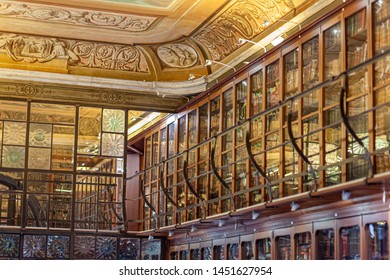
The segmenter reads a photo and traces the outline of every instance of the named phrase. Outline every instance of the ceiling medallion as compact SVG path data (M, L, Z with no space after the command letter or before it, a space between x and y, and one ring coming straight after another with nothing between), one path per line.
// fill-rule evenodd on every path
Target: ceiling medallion
M198 56L194 48L191 47L191 46L180 43L174 43L170 44L161 45L157 50L158 57L166 64L171 67L176 68L187 68L195 65L198 60Z

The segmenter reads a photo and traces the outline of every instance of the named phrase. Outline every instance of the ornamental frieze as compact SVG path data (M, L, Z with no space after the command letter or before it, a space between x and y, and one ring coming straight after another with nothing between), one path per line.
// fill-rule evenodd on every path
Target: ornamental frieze
M198 56L196 50L190 46L186 44L180 43L172 43L170 44L166 44L158 47L157 52L158 57L167 65L173 68L187 68L195 65L198 60Z
M226 57L238 48L238 38L252 39L262 32L266 27L262 24L266 21L272 23L282 17L295 8L295 5L292 0L280 0L258 1L253 1L239 0L220 16L192 37L203 45L210 53L211 59L219 61Z
M92 68L98 68L110 70L116 70L136 72L142 72L144 73L149 71L145 57L139 49L133 46L100 43L84 41L64 40L43 37L22 35L6 33L0 33L0 53L5 53L16 62L39 63L47 62L57 58L67 60L70 66L74 66Z
M134 32L146 31L158 18L155 17L132 15L125 15L109 13L105 13L92 11L82 11L69 9L57 8L42 5L14 3L7 1L0 2L0 15L12 17L33 19L51 22L59 22L69 24L112 29L123 30Z

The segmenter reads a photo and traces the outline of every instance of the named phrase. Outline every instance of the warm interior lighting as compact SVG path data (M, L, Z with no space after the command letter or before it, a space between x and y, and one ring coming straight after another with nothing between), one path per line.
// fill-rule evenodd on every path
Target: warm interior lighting
M280 35L278 36L272 40L271 44L274 46L276 46L280 44L280 43L284 41L284 37L283 39L282 35Z
M241 37L238 41L238 44L242 45L242 44L246 43L250 43L258 46L264 49L264 53L267 52L267 49L265 48L266 47L256 42L242 38Z
M135 132L141 128L145 125L157 118L160 114L161 113L153 112L146 116L148 117L143 118L138 122L132 126L128 129L128 133L129 135Z
M173 231L169 231L168 234L169 237L171 237L175 234L174 233Z
M210 60L206 60L205 66L209 66L213 64L217 64L225 66L233 69L234 71L235 72L236 72L236 68L232 66L218 61Z

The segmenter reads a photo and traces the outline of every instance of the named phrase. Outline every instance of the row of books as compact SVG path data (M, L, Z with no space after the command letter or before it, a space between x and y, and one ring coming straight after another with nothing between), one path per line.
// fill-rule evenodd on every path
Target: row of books
M390 26L390 18L375 27L375 47L376 51L382 50L390 47L390 36L389 32Z

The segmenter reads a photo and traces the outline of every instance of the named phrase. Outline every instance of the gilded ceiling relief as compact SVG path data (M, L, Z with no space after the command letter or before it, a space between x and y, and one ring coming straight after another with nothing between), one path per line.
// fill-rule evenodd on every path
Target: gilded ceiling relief
M140 50L135 47L131 46L107 44L83 41L61 40L53 38L49 38L34 36L28 36L6 33L0 33L0 51L6 54L14 60L18 62L39 63L47 62L57 58L64 58L68 60L69 65L83 67L136 72L147 72L149 71L145 57Z
M188 45L180 43L170 43L172 44L167 44L160 46L157 50L158 57L167 65L174 68L187 68L195 65L198 60L198 56L194 48Z
M137 5L142 6L160 8L167 8L176 0L106 0L104 1L111 2L121 3Z
M6 16L27 18L46 21L57 22L94 27L131 31L132 32L138 32L145 31L158 19L155 17L142 16L132 15L126 15L88 11L73 10L69 9L68 10L46 6L29 4L23 4L7 2L2 2L0 5L0 15Z
M266 20L271 23L282 17L296 7L291 0L249 1L239 0L214 21L194 36L197 41L204 45L209 52L212 60L221 60L230 54L238 48L238 38L252 39L265 29L262 23Z

